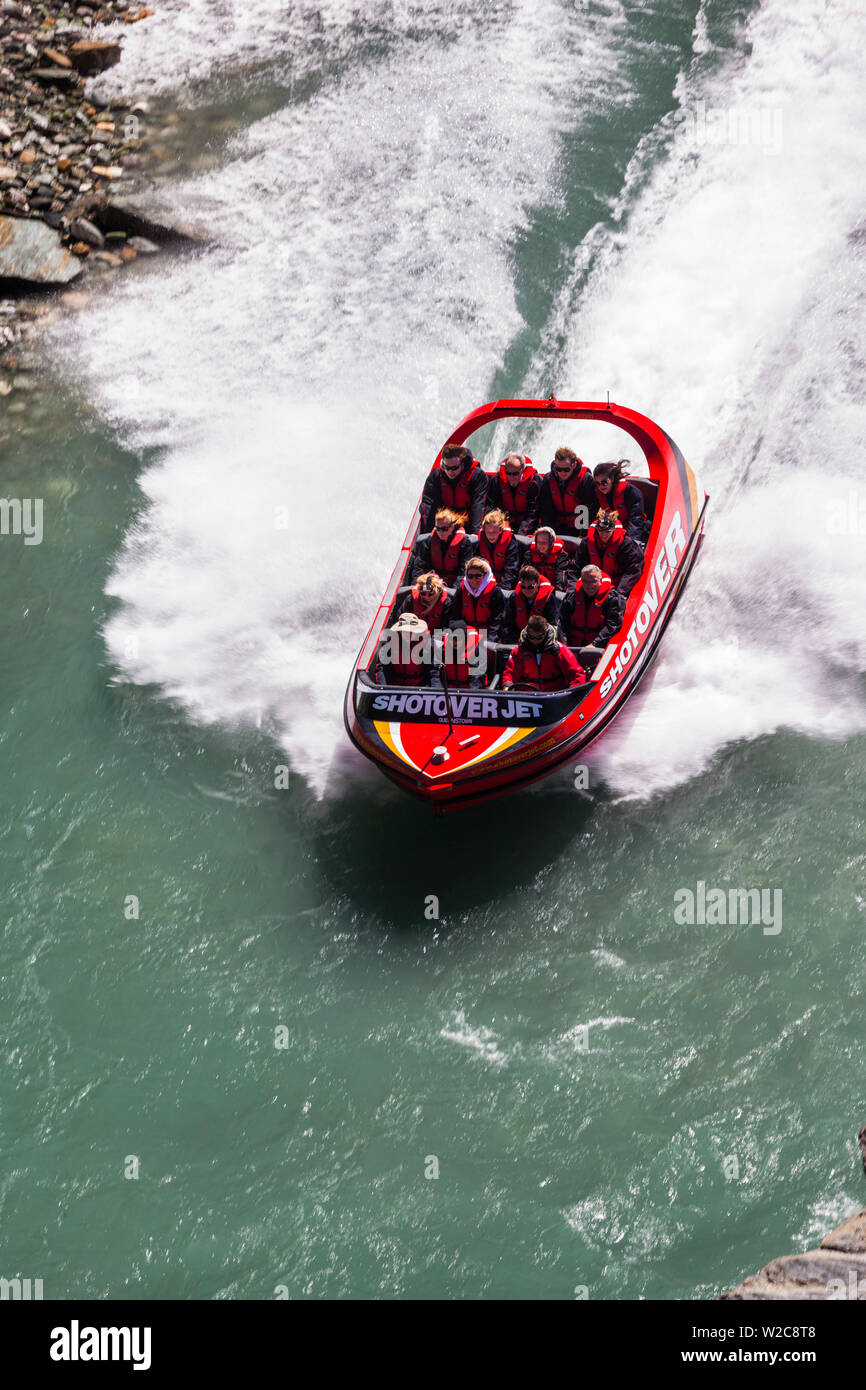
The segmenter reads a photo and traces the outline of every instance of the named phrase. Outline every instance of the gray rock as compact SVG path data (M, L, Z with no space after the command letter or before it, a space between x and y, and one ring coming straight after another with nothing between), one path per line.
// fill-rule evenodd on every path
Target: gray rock
M129 237L126 244L138 252L147 255L154 254L159 251L159 247L147 238L140 236Z
M755 1275L746 1278L742 1284L722 1295L723 1300L743 1301L847 1299L866 1300L866 1208L855 1214L823 1240L819 1249L774 1259Z
M81 262L62 246L58 232L38 220L30 220L0 215L0 279L35 284L66 284L81 272Z
M839 1227L824 1238L821 1243L821 1249L834 1250L849 1253L866 1254L866 1209L861 1209Z
M82 241L94 247L101 249L105 243L104 236L95 225L86 218L82 217L72 222L69 229L72 236L77 240Z
M77 81L77 75L73 70L58 68L39 68L33 70L32 75L35 79L46 83L51 82L66 85Z

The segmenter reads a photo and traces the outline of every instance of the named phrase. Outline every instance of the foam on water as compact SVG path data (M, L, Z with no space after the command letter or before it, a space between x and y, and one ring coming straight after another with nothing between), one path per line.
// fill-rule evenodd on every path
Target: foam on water
M127 679L155 683L200 720L254 721L275 730L298 767L321 789L340 730L343 687L395 559L429 461L455 418L455 402L478 403L522 321L515 305L512 248L532 209L559 198L558 135L585 114L630 95L612 59L622 20L616 6L601 25L555 0L524 0L514 6L441 9L442 41L406 42L255 125L235 142L226 166L173 191L174 207L206 229L218 246L178 265L166 279L153 275L119 283L109 302L79 318L75 342L63 352L100 408L135 445L163 445L163 457L140 480L148 505L125 543L108 588L122 603L106 632L110 654ZM596 81L600 64L608 71L603 94ZM437 7L425 8L425 22L434 27Z
M275 2L258 11L230 1L177 7L129 44L117 82L163 89L234 66L239 73L345 57L363 34L389 33L378 58L324 79L313 96L257 123L233 144L225 166L171 191L173 210L207 230L216 246L170 271L119 281L110 301L80 317L75 341L59 348L99 407L135 445L162 445L162 457L141 479L147 506L125 542L108 586L121 603L105 634L111 656L124 678L157 685L200 721L255 722L274 730L297 768L321 791L340 731L343 684L398 550L427 463L463 405L480 403L522 323L514 299L513 250L533 208L558 202L565 178L558 137L604 106L629 104L624 16L614 5L604 19L551 0L505 7L295 5L287 30ZM711 51L706 5L698 18L692 67L678 82L675 111L638 149L610 225L594 228L576 258L525 390L626 402L658 419L680 443L713 497L704 553L648 685L592 756L603 777L623 795L651 794L696 773L727 743L788 725L837 736L863 722L853 677L864 668L862 536L830 533L826 499L857 494L863 437L863 205L855 177L865 132L856 47L857 6L771 1L753 16L743 47L722 62ZM755 116L762 143L713 143L705 114L717 106ZM589 460L629 453L616 430L574 439ZM294 25L307 25L317 42L286 43ZM330 516L351 543L339 546L322 519ZM556 437L532 444L543 464Z
M863 709L855 678L866 666L866 570L862 557L866 499L860 478L866 420L863 367L866 315L862 285L866 243L862 183L855 175L866 132L857 46L851 42L863 12L855 5L769 3L750 21L748 59L708 77L703 70L705 24L696 26L696 63L677 85L681 114L668 133L669 150L632 202L626 187L614 230L606 234L588 281L578 271L562 297L534 371L563 395L604 399L604 392L658 419L680 444L712 498L704 551L648 689L592 755L603 777L624 795L649 795L698 771L729 741L753 738L785 725L833 737L863 726ZM716 109L734 110L735 141L722 143L706 114ZM842 536L834 506L857 519ZM556 441L549 431L537 446L541 459ZM564 363L558 346L566 332L570 340ZM610 456L608 441L588 458Z

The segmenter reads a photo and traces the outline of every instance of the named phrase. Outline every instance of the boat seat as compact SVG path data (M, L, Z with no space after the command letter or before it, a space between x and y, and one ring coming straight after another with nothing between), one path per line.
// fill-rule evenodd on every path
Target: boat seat
M627 481L636 487L641 494L647 519L651 522L653 518L658 494L658 483L648 478L638 477L627 475Z
M603 654L603 649L598 649L591 647L585 647L569 646L569 649L586 671L591 673L595 668Z

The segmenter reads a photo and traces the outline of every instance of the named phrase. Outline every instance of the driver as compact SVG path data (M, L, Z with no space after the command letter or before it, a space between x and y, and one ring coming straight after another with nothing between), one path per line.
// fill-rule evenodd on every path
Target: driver
M557 640L554 627L540 614L533 614L520 636L519 644L512 650L503 674L503 690L519 685L526 685L540 691L553 691L576 687L586 683L587 675L567 646Z

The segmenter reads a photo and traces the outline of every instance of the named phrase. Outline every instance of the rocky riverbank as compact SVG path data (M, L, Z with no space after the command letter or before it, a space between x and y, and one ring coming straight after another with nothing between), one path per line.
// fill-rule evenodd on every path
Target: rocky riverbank
M120 60L124 38L117 26L137 24L153 16L153 10L133 0L46 0L31 4L0 0L0 396L29 388L22 370L31 364L23 341L32 325L52 316L58 307L75 309L87 301L89 279L123 270L141 257L154 255L166 244L188 241L183 234L148 217L137 191L142 176L153 165L148 149L156 125L144 104L128 104L96 94L93 79Z
M738 1286L722 1295L723 1300L813 1300L852 1299L866 1301L866 1209L861 1209L823 1239L818 1249L776 1258L756 1274L747 1278ZM857 1136L865 1176L866 1174L866 1124Z
M847 1299L866 1300L866 1209L861 1209L823 1239L819 1248L774 1259L756 1274L747 1278L738 1286L722 1295L725 1300L816 1300Z

